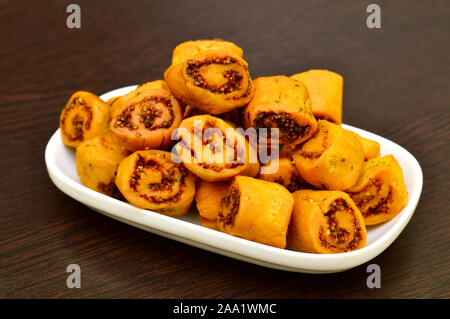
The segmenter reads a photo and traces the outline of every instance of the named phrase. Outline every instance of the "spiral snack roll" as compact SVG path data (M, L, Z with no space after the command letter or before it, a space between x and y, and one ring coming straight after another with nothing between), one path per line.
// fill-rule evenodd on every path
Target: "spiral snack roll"
M109 119L109 105L97 96L89 92L82 91L78 91L71 96L67 104L60 114L60 129L62 139L65 145L72 147L77 147L84 141L105 134L109 131L108 125Z
M85 141L76 148L76 165L77 173L83 185L98 192L117 198L121 198L120 193L116 186L115 181L117 169L120 163L129 153L123 146L120 140L111 132L103 136L98 136L92 139Z
M256 176L259 171L259 164L256 152L246 139L232 125L221 119L210 115L198 115L183 120L177 132L180 140L175 146L176 152L181 160L188 170L205 181L212 182L228 180L237 175Z
M289 158L282 157L277 160L275 159L263 166L272 173L265 174L261 172L258 177L260 179L277 183L285 187L291 192L297 191L297 190L305 188L310 188L311 186L307 184L298 172L293 161Z
M120 103L126 103L127 99L133 98L140 95L146 91L154 89L155 90L163 90L170 94L170 92L164 80L155 80L153 81L147 82L138 86L133 90L126 94L125 95L111 98L108 101L111 107L110 110L110 114L111 118L117 116L121 109L123 105Z
M321 189L336 190L345 190L354 185L357 181L363 165L364 159L363 148L358 138L348 132L339 126L330 122L323 120L319 120L317 130L311 138L297 148L293 155L296 167L305 181L314 186Z
M308 90L312 104L312 112L317 119L324 119L339 125L342 123L342 107L343 85L343 77L336 73L326 70L309 70L309 71L293 75L292 78L305 84Z
M125 96L115 104L112 119L110 125L111 130L123 140L127 148L133 151L138 150L159 148L164 149L171 145L171 134L180 123L182 118L182 112L180 106L175 98L167 91L162 89L144 88L131 95Z
M293 193L295 202L288 234L288 244L290 248L301 252L326 254L347 252L359 249L364 247L366 243L366 230L363 218L358 208L353 201L346 193L339 191L328 191L300 190Z
M195 177L181 164L177 164L172 161L170 152L158 150L147 150L143 151L138 151L125 158L120 164L117 171L116 184L123 196L132 204L138 207L152 210L166 215L175 216L180 216L185 214L189 209L195 196Z
M203 40L187 41L180 44L174 49L172 57L172 65L182 63L186 60L191 58L197 54L202 51L211 50L221 50L230 52L241 57L243 56L243 50L232 42L226 41L219 39L215 39L213 40Z
M167 84L170 90L175 97L185 103L204 112L214 114L221 114L245 105L253 98L253 84L248 69L248 64L240 56L225 50L209 50L202 51L181 63L173 65L166 71L164 76Z
M369 160L365 163L358 181L348 191L349 194L359 208L363 216L366 225L373 225L387 221L395 217L406 204L408 195L404 181L402 169L396 160L391 154L383 157Z
M219 230L231 235L243 238L279 248L285 248L287 231L294 201L291 193L285 188L279 184L244 176L236 176L222 200L218 217L217 222Z
M311 102L306 88L302 83L289 78L285 76L273 76L271 77L261 77L254 80L255 91L255 95L251 102L247 105L244 111L243 116L246 127L253 127L257 129L264 128L279 128L279 143L280 148L294 146L306 140L313 134L316 129L317 125L316 121L311 111Z

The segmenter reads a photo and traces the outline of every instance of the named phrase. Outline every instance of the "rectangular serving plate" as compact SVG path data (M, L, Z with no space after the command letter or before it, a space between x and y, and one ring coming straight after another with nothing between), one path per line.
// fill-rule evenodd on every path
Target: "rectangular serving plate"
M287 249L280 249L236 237L200 226L197 210L193 208L187 215L180 217L170 217L151 211L138 208L126 202L120 201L89 189L81 184L76 172L74 150L64 145L61 138L59 128L53 135L48 142L45 153L45 161L49 175L54 184L64 193L94 210L117 220L138 228L193 246L226 256L266 267L287 271L307 273L331 273L343 271L357 266L367 262L383 252L398 236L410 220L418 203L422 188L423 178L421 167L415 158L406 150L397 144L375 134L348 125L342 124L343 128L351 130L365 137L379 142L381 147L381 155L393 154L403 169L408 195L408 203L397 216L388 222L375 226L368 227L366 246L359 250L337 254L315 254L298 252ZM114 91L102 96L105 100L112 96L124 94L134 87L128 87Z

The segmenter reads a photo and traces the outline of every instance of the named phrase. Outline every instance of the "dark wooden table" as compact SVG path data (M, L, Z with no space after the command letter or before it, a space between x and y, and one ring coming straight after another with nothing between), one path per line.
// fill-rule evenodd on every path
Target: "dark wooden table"
M381 7L381 29L367 29L366 22L368 1L77 1L81 8L81 29L67 29L66 24L66 6L73 1L4 1L0 4L0 168L0 297L5 298L268 298L450 298L449 201L449 57L450 5L449 1L376 1ZM422 196L414 216L404 231L390 247L372 261L381 267L381 289L369 289L366 285L368 263L342 273L327 275L309 275L272 270L224 257L133 228L92 211L59 191L49 179L44 162L44 149L49 138L57 128L60 111L72 92L83 89L99 94L116 88L160 78L169 63L172 49L180 42L191 39L222 37L243 47L253 77L282 74L290 75L311 68L327 68L344 75L344 122L381 135L405 147L418 159L425 174ZM66 285L66 266L73 263L80 265L82 272L82 288L69 290Z

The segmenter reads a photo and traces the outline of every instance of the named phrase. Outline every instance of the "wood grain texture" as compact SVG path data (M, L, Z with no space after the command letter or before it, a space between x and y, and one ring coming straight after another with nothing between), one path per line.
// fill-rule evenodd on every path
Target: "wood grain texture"
M449 81L450 47L448 39L450 7L449 1L376 1L382 7L382 28L370 31L365 25L367 1L159 1L76 1L82 9L82 29L72 30L65 27L67 1L11 1L3 1L0 10L0 168L0 298L11 298L331 298L450 298L449 193ZM344 75L344 122L381 135L405 147L419 160L424 173L424 185L421 200L410 223L392 246L371 262L381 265L382 279L381 289L367 289L366 284L366 264L346 272L329 275L307 275L272 270L217 255L142 231L110 219L87 208L63 194L49 181L44 162L44 151L47 141L58 126L59 113L72 92L82 89L101 94L116 88L160 78L170 61L171 51L177 43L190 39L214 37L234 41L243 48L252 76L292 74L311 68L327 68ZM66 289L66 265L78 263L82 270L82 289Z

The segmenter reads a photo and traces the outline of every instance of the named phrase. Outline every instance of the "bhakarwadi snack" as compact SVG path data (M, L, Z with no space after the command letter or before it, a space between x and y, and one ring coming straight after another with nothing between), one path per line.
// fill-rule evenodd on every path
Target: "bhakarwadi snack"
M286 236L292 210L294 200L292 194L285 188L279 184L244 176L236 176L222 200L218 217L217 222L219 230L231 235L236 236L261 243L280 248L285 248L286 244Z
M121 198L120 193L115 184L115 180L117 169L119 164L129 153L123 146L120 140L111 132L103 136L98 136L92 139L85 141L76 148L76 165L77 173L83 185L98 192L117 198Z
M62 111L60 117L60 128L62 140L68 146L73 147L77 147L84 141L101 135L105 135L109 130L108 126L109 118L109 105L97 96L89 92L82 91L78 91L71 96L68 102Z
M127 148L131 150L155 149L156 148L164 149L172 144L171 135L173 131L177 128L182 119L182 112L177 100L167 90L149 88L145 88L123 98L115 104L112 119L110 125L111 130L123 140Z
M195 177L181 164L177 164L172 161L172 153L159 150L145 150L143 151L137 151L121 161L117 171L116 184L123 196L132 204L138 207L152 210L166 215L175 216L180 216L184 214L189 210L195 195Z
M124 103L128 100L135 97L140 95L144 92L148 90L163 90L170 93L169 89L164 80L156 80L147 82L138 86L133 90L126 94L122 96L114 97L108 100L111 106L110 110L110 114L111 118L115 117L120 113Z
M326 254L347 252L359 249L364 247L366 243L366 230L363 218L358 208L353 201L346 193L339 191L328 191L300 190L293 193L294 199L294 206L291 221L289 228L287 241L290 248L301 252Z
M211 50L223 50L237 55L241 57L243 56L243 50L232 42L226 41L219 39L215 39L213 40L202 40L190 41L184 42L180 44L174 49L172 57L172 64L178 64L183 62L186 60L191 58L197 54L202 51Z
M181 160L188 170L205 181L212 182L228 180L237 175L256 176L259 171L259 164L256 152L246 139L232 125L221 119L210 115L198 115L183 120L177 130L180 141L176 144L175 149Z
M378 142L362 137L358 134L352 131L348 130L346 131L357 137L361 143L363 147L364 156L364 160L366 161L370 159L375 158L380 156L380 145Z
M176 98L191 106L207 113L216 114L221 114L245 105L253 98L253 84L248 69L248 64L240 56L228 51L218 50L199 51L200 52L181 63L173 65L165 72L164 77L169 88Z
M264 168L272 173L262 173L262 169L258 177L260 179L277 183L284 186L291 192L301 189L310 188L310 187L304 180L298 172L293 161L289 158L280 158L277 160L275 159L264 165Z
M305 84L308 90L311 100L313 114L318 119L324 119L339 125L342 123L342 106L343 84L343 77L336 73L326 70L311 70L294 75L290 77Z
M207 219L211 220L216 221L219 211L221 201L225 194L230 183L228 182L213 182L213 183L200 180L196 184L196 195L195 193L196 206L200 216Z
M354 185L357 181L363 165L364 159L363 148L358 138L348 132L339 126L324 120L319 120L317 130L311 138L297 148L293 156L297 169L306 182L320 189L337 190L344 190L349 188Z
M395 217L406 204L408 195L404 180L402 169L396 160L391 154L383 157L371 159L365 163L358 181L348 191L349 194L359 208L363 216L366 225L373 225L387 221Z
M255 92L254 97L246 107L243 114L243 119L246 127L253 127L257 129L264 128L269 129L267 139L271 139L270 128L279 128L279 144L280 148L294 146L308 139L313 134L316 129L317 125L316 121L311 111L311 103L305 86L301 83L285 76L273 76L271 77L261 77L254 80Z

